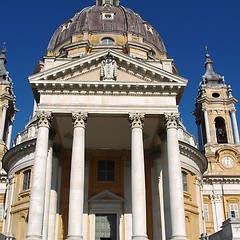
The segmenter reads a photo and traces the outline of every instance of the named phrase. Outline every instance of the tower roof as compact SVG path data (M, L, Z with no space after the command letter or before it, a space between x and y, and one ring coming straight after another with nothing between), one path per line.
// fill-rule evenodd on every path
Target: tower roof
M6 52L5 43L4 45L0 55L0 80L5 80L8 74L7 69L6 71L5 65L7 61L5 54Z
M203 79L202 84L213 85L219 84L223 84L224 82L224 78L218 74L214 72L213 67L213 62L210 57L210 53L209 55L208 51L206 46L207 53L206 51L206 60L204 66L206 70L206 71L202 78Z

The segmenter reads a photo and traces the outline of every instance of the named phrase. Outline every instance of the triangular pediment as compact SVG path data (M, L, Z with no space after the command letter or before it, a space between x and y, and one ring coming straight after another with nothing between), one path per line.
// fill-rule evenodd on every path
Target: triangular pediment
M120 202L124 202L124 199L111 192L107 190L105 190L101 192L94 196L89 199L89 202L109 201Z
M165 96L170 95L175 97L178 104L187 84L187 80L177 75L162 69L160 63L156 66L146 61L128 56L128 55L111 50L105 50L107 51L98 52L75 60L71 59L62 60L64 63L29 77L29 81L32 87L36 99L39 99L41 94L67 94L90 95L120 95L157 96ZM104 62L109 56L115 61L114 66L106 70ZM109 69L110 77L107 75Z
M79 59L73 60L63 64L44 71L29 77L30 84L39 81L56 81L56 84L58 81L65 82L92 82L103 81L109 82L108 79L106 81L101 75L102 62L103 62L105 57L109 55L116 61L116 75L113 79L109 79L118 85L118 82L153 83L159 84L164 83L169 83L172 85L187 85L187 80L179 76L175 75L160 68L152 65L145 61L137 59L121 53L111 50L105 50L107 51L98 52L88 56L85 56Z

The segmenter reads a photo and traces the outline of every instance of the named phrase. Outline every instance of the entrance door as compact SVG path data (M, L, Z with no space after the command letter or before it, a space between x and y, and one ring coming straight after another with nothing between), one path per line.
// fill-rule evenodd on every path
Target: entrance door
M117 214L96 214L95 217L95 240L117 240Z

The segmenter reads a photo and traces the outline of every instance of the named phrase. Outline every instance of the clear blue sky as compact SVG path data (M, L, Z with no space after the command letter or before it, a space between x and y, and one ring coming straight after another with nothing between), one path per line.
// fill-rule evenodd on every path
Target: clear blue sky
M214 71L224 76L227 84L232 86L233 90L233 95L240 100L240 91L239 87L240 79L240 33L239 29L240 23L240 1L236 0L221 1L215 0L203 0L199 1L187 0L184 1L176 0L167 1L157 0L146 1L122 0L121 4L132 9L141 15L144 20L145 20L158 30L164 42L168 52L169 57L173 58L179 72L180 76L187 78L189 82L180 105L181 118L188 131L196 136L196 129L194 116L190 115L194 108L194 99L197 94L197 87L205 70L203 66L205 59L205 50L204 46L208 45L210 55L214 63ZM20 111L17 113L14 125L13 137L24 128L32 114L33 96L28 81L27 77L32 74L35 66L45 53L49 41L56 28L66 20L70 18L83 7L95 4L94 0L44 0L40 1L24 0L23 1L15 0L10 1L4 0L1 2L0 39L0 43L6 41L7 43L7 69L14 83L14 91L17 98L17 107ZM240 119L240 113L236 112L239 119ZM239 104L237 104L237 111L239 108Z

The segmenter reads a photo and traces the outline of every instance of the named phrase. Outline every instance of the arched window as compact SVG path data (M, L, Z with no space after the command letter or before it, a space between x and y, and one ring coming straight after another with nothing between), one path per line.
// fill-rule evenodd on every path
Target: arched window
M101 43L103 45L114 45L114 40L112 38L106 37L104 38L102 38Z
M217 143L225 143L229 142L227 140L227 136L225 122L223 118L219 117L218 116L215 120L216 135L217 139Z

